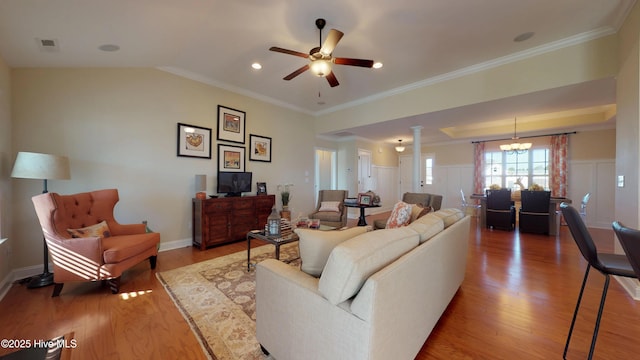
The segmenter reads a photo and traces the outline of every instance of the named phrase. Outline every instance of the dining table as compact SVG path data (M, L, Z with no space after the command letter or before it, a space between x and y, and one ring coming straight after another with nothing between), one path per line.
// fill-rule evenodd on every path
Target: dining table
M571 199L564 197L553 197L553 195L550 199L549 210L549 235L553 236L557 235L558 231L560 218L558 210L558 205L563 202L571 204ZM472 194L468 197L472 200L479 200L481 206L479 218L480 226L486 227L486 194ZM516 202L520 202L519 191L514 191L516 192L512 192L512 201Z

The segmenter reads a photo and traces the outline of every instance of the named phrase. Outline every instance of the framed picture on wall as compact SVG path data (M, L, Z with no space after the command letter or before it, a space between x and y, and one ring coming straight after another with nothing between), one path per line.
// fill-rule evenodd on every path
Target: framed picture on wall
M245 172L245 148L237 146L218 144L218 171L223 172Z
M177 156L186 157L206 158L211 159L211 129L197 126L180 123L178 123L177 132Z
M272 139L269 137L261 136L250 134L250 155L249 159L252 161L256 161L271 162L271 147Z
M245 142L245 135L246 115L244 111L230 108L220 105L218 105L218 128L217 139L220 140L244 144Z

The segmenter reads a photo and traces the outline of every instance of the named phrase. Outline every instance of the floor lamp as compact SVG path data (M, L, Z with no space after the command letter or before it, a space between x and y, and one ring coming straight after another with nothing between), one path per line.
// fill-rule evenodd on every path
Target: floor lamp
M37 179L44 180L43 194L48 192L47 185L47 180L65 180L70 179L70 170L68 157L47 154L27 152L18 152L13 168L11 177L16 178ZM49 272L49 256L46 241L43 237L44 249L44 270L42 274L32 277L27 286L29 288L37 288L47 286L53 284L53 273Z

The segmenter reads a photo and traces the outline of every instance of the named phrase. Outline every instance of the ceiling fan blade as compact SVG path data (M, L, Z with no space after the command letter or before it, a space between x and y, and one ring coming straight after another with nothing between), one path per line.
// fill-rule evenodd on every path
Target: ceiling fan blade
M334 73L332 72L331 72L325 76L331 87L334 87L339 85L339 83Z
M290 80L294 78L299 75L305 71L309 69L309 65L307 64L296 70L282 79L286 80Z
M286 54L288 54L301 57L304 58L309 58L309 54L304 53L296 51L285 49L278 47L272 47L268 49L271 51L278 52Z
M344 35L342 32L335 29L331 29L320 50L321 53L325 55L330 55L333 51L335 48L337 44L343 36Z
M334 58L333 60L335 64L343 65L347 65L372 68L373 64L373 60L355 59L349 58Z

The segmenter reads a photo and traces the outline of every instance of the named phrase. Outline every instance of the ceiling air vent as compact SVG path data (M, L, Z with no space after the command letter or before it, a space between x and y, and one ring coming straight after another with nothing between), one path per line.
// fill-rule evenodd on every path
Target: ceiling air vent
M56 39L45 39L37 38L36 40L38 44L40 51L47 52L55 52L59 51L59 48L58 43Z

